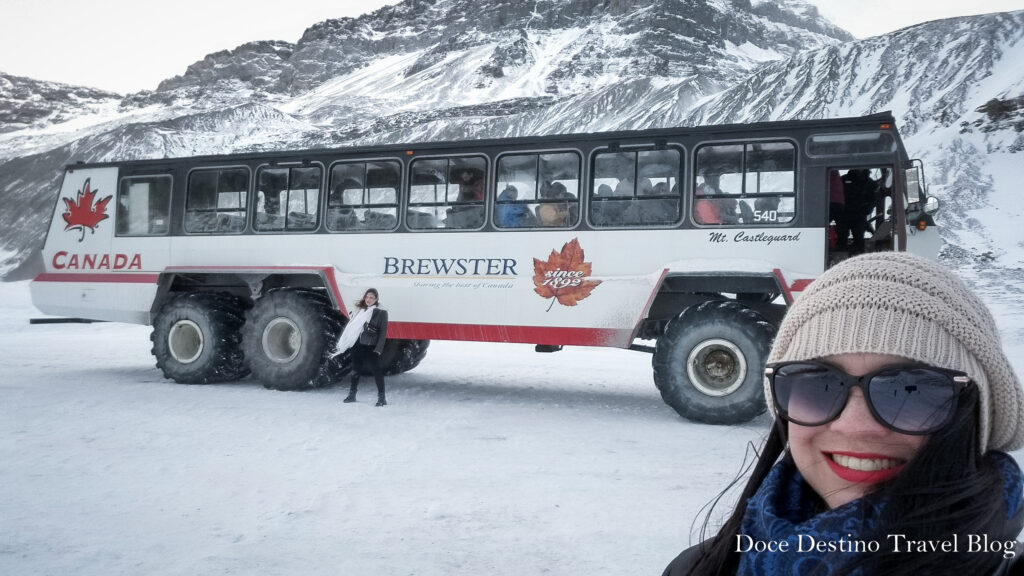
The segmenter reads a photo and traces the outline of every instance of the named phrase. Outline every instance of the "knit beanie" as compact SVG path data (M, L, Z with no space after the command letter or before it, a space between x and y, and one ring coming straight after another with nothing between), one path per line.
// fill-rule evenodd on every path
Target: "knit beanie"
M1014 450L1024 446L1024 392L1003 350L995 321L986 307L957 276L937 263L911 254L898 252L876 252L848 259L828 270L811 284L788 311L775 338L768 362L801 361L848 353L868 353L893 355L934 366L966 373L980 391L979 447L982 453L991 450ZM775 413L766 378L765 386L769 409Z

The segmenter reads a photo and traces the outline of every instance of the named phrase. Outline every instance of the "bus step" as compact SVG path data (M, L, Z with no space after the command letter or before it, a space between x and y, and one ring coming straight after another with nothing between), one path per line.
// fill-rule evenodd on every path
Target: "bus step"
M562 350L563 346L561 345L550 345L536 344L535 347L535 351L541 353L547 353L556 352Z
M101 320L94 320L82 318L31 318L29 321L30 324L48 324L71 323L85 323L104 322Z

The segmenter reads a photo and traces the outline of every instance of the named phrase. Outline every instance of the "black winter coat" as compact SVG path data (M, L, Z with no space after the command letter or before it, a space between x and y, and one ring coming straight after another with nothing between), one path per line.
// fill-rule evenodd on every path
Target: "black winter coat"
M373 310L370 320L366 324L358 339L358 343L367 346L373 347L376 354L380 355L383 350L387 335L388 319L388 315L387 311L378 307Z

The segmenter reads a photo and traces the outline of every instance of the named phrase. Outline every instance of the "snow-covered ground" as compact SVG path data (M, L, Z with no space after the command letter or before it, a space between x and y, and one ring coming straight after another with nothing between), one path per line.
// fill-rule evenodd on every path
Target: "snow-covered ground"
M356 404L342 404L343 386L304 393L273 392L250 380L225 385L183 386L161 378L149 353L149 328L114 324L28 325L39 314L31 306L26 282L0 284L0 575L118 575L501 575L655 574L691 540L691 530L704 505L736 476L750 442L758 444L769 424L765 416L743 426L717 427L685 422L663 403L651 381L649 356L638 352L578 348L538 355L530 346L434 342L420 368L389 380L389 407L374 408L371 382ZM1019 306L1010 300L993 304L1005 333L1024 334ZM1024 342L1011 341L1008 345L1021 374Z

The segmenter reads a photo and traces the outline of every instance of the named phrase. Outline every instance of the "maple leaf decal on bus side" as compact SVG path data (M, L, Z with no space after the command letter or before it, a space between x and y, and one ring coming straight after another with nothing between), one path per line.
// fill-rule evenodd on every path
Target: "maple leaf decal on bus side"
M534 274L535 292L546 299L551 297L552 301L547 310L549 311L556 300L561 304L567 306L576 306L579 301L589 296L593 289L599 285L601 281L588 279L591 273L591 263L584 262L584 252L576 238L563 245L561 252L552 251L546 262L534 257Z
M85 229L89 228L94 234L96 225L109 217L106 213L106 207L113 195L106 196L93 204L97 192L90 190L90 179L87 179L78 193L75 202L66 197L61 199L66 203L67 210L61 215L66 223L65 231L78 228L81 232L79 242L84 241Z

